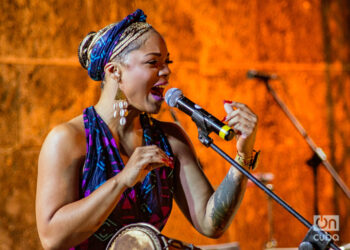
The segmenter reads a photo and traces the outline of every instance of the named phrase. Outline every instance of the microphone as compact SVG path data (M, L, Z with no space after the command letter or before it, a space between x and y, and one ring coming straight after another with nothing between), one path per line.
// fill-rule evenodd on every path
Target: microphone
M255 78L260 79L265 81L270 80L274 80L278 78L279 77L275 74L268 74L264 73L254 70L250 69L252 70L248 70L247 74L247 78Z
M234 137L234 133L233 129L219 120L203 109L198 105L194 103L185 97L180 89L175 88L171 88L166 92L165 96L165 100L167 104L171 107L176 107L191 117L195 122L199 120L204 122L207 130L210 130L207 132L214 132L219 135L223 139L229 141Z

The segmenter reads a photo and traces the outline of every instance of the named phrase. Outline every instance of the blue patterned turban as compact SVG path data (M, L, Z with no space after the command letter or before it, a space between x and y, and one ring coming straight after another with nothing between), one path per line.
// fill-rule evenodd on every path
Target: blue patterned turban
M134 13L130 14L118 23L111 24L102 29L98 32L93 34L94 35L87 51L87 56L89 60L87 62L87 67L89 76L94 80L98 81L103 80L104 76L104 66L112 59L118 54L129 44L144 33L152 27L146 23L146 16L142 10L138 9ZM128 29L130 31L125 31ZM84 66L82 62L83 68Z

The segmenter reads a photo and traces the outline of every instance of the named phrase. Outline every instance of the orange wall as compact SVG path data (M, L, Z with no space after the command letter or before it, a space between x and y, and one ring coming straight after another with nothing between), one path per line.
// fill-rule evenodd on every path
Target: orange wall
M173 60L171 86L181 88L185 95L220 118L224 116L221 100L228 99L246 103L258 114L260 121L256 147L262 151L260 163L256 173L268 172L274 175L273 185L276 193L308 220L312 222L313 210L312 170L304 163L313 155L310 148L283 113L261 82L245 79L247 70L253 68L278 74L281 80L270 82L273 88L296 116L317 145L322 148L345 183L350 186L350 63L350 6L348 1L305 0L263 1L254 0L224 1L217 0L151 1L132 0L40 1L8 0L1 4L0 35L0 205L0 249L40 249L35 223L34 208L38 153L44 138L52 127L81 113L84 107L94 104L99 96L99 84L90 80L78 63L76 52L80 40L91 30L100 28L123 17L137 8L142 8L148 16L148 21L164 35ZM243 201L234 221L224 236L216 240L207 239L195 232L176 207L163 233L174 238L200 245L238 241L242 249L261 249L268 239L267 200L266 195L254 185L249 185ZM321 166L319 176L319 206L321 214L334 214L340 216L340 244L350 242L350 202L334 182L325 168ZM214 186L218 185L230 167L214 153L200 144L197 139L196 127L189 117L177 111L177 116L192 140L208 177ZM280 247L298 246L308 230L273 201L274 237ZM221 142L216 136L212 136L216 143L226 151L235 154L234 142ZM171 120L168 109L165 104L157 118Z

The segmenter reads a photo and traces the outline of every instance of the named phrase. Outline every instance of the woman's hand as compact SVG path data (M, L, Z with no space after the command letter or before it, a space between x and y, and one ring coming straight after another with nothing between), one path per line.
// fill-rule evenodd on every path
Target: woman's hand
M252 112L246 105L241 103L228 101L224 101L224 107L227 114L225 121L229 126L233 128L236 134L237 143L236 146L239 155L243 157L250 157L253 151L257 129L258 118L257 115Z
M173 159L166 154L162 149L155 145L150 145L152 146L147 146L137 147L131 156L123 170L118 174L123 183L128 187L132 187L139 182L142 182L149 172L154 169L158 168L165 165L165 166L172 167L174 166Z

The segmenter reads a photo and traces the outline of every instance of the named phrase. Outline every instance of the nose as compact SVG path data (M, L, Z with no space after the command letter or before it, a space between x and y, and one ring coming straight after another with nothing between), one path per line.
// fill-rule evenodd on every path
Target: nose
M159 76L163 76L168 77L171 73L171 71L168 64L166 63L165 63L160 67L159 74L158 72Z

